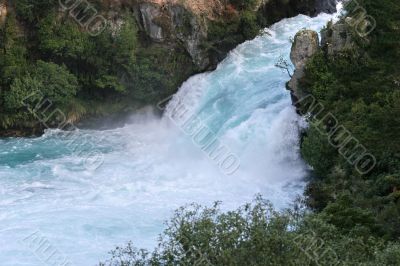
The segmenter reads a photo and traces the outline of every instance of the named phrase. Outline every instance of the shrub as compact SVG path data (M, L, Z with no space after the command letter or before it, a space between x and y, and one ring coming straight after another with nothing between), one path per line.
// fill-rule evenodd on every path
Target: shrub
M327 223L318 216L305 214L300 211L278 212L273 209L270 203L258 196L251 204L247 204L234 211L222 212L218 202L211 207L204 207L194 204L178 209L171 220L166 224L167 228L160 237L157 249L152 252L135 248L131 241L126 247L119 247L111 252L111 259L99 265L121 266L174 265L202 265L206 266L241 265L315 265L394 265L399 256L400 245L383 241L373 237L364 238L356 235L344 235L333 225Z
M72 97L76 95L78 88L78 83L76 77L67 70L65 66L60 66L56 64L42 61L38 61L34 70L32 73L20 78L16 78L12 84L10 90L5 97L5 106L11 110L23 107L23 101L31 94L40 91L41 95L56 104L65 105Z

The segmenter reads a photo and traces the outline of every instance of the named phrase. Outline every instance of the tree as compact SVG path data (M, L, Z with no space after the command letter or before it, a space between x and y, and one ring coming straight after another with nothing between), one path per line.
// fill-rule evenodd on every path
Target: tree
M5 24L3 28L0 28L0 84L6 87L10 84L15 77L19 77L26 71L27 67L25 40L21 35L17 26L17 22L14 14L11 11L7 16Z
M78 83L76 77L67 70L65 66L60 66L51 62L38 61L34 70L29 74L19 78L16 78L11 85L10 90L5 96L5 106L10 110L18 110L23 107L23 102L29 95L38 91L47 99L53 103L58 104L62 107L66 105L76 94L78 89ZM22 111L28 111L27 109Z
M60 59L66 63L75 63L83 60L87 56L87 52L90 48L89 38L88 34L81 32L77 24L70 20L60 20L55 13L51 13L37 24L38 31L39 49L46 58Z
M335 163L336 153L335 149L330 145L328 139L328 135L321 133L324 129L321 127L317 129L318 125L316 124L311 124L306 136L304 137L301 148L301 152L304 159L314 168L315 174L319 177L326 177L330 172Z
M244 11L242 15L241 14L240 25L240 30L246 39L251 39L255 37L259 34L260 30L260 27L257 22L257 17L255 13L251 11Z
M31 23L37 21L41 18L48 14L51 10L55 8L56 4L58 4L58 1L54 0L18 0L13 2L15 3L15 8L18 16L27 21Z
M116 64L122 66L126 66L135 63L137 44L138 46L137 33L138 31L134 19L130 17L126 17L125 21L118 32L115 37L115 49L116 53L114 59Z
M282 57L284 56L280 56L278 60L275 65L275 67L279 68L287 72L288 76L291 78L292 76L291 71L293 71L293 69L292 64L287 61L287 60Z
M286 211L276 212L269 203L259 196L252 202L232 211L222 212L217 202L211 207L203 207L196 204L192 204L177 210L171 220L166 223L167 228L160 237L157 249L152 252L135 248L131 241L126 247L119 247L111 252L111 259L99 265L120 266L141 266L182 265L221 266L230 265L234 266L249 265L259 266L270 265L365 265L369 266L378 265L396 265L400 256L400 245L396 243L386 242L373 237L366 238L355 235L344 235L334 225L327 223L317 215L312 215L299 211Z

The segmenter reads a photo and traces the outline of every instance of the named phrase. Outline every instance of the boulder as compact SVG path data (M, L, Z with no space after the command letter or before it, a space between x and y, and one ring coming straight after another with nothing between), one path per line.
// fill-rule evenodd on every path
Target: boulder
M293 42L291 51L290 58L292 62L295 67L295 71L288 84L288 89L291 91L293 100L299 99L304 96L299 86L299 80L304 77L304 72L305 66L307 62L319 49L319 38L317 32L310 30L302 30L296 34Z
M303 68L308 59L314 55L318 51L319 47L319 38L317 32L310 30L302 30L295 35L293 44L291 49L290 58L292 62L295 66L296 70Z

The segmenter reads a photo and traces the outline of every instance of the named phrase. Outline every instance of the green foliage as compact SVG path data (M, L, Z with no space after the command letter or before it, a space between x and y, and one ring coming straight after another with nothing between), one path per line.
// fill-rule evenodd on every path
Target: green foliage
M174 93L175 89L194 72L194 67L192 67L191 59L181 50L171 50L156 45L139 49L137 55L137 63L130 71L128 76L132 80L127 84L131 94L134 98L143 102L148 103L160 100ZM190 66L183 70L181 66Z
M51 11L55 9L55 8L58 4L58 1L54 0L17 0L12 2L16 3L15 4L15 7L17 15L23 19L29 22L33 22L38 21L47 14Z
M39 90L42 96L47 99L56 104L65 105L76 94L78 87L78 83L76 77L70 73L68 71L64 66L60 66L56 64L38 61L32 73L20 78L16 78L13 82L9 91L5 97L5 105L9 110L18 109L23 107L23 101L32 94Z
M71 121L76 121L85 116L94 115L107 115L114 112L124 112L128 106L138 107L147 104L152 104L174 93L181 83L194 73L195 69L189 55L181 49L158 45L150 45L141 38L134 17L130 14L121 14L122 23L115 27L109 27L97 36L91 36L67 14L61 15L54 9L51 1L39 1L19 0L16 9L19 21L17 22L14 12L9 12L4 26L0 30L0 109L2 114L0 118L0 129L9 128L24 128L34 124L28 121L37 122L24 107L21 101L35 91L39 91L54 104L56 108L61 108ZM30 13L44 6L43 11ZM24 34L22 30L30 30L30 35Z
M222 49L223 50L231 49L235 44L244 40L244 36L239 32L240 23L240 19L235 18L230 21L226 22L217 21L209 23L209 27L208 36L209 43L206 44L211 52L217 52Z
M15 17L12 13L7 16L5 24L0 30L0 74L1 76L0 83L5 87L9 85L14 77L22 75L26 71L27 67L25 40L21 35L17 26L17 22Z
M5 107L9 110L21 109L24 105L24 100L31 94L37 91L40 91L40 88L42 88L42 84L35 78L33 78L29 75L27 75L19 80L19 78L15 79L11 86L10 90L5 96Z
M70 105L78 90L79 86L78 82L75 76L69 72L67 68L56 64L39 60L29 71L23 75L13 77L11 84L7 90L1 90L2 107L2 114L0 117L0 124L3 129L14 128L31 128L39 126L38 122L29 109L28 104L31 109L40 108L40 104L44 103L53 106L52 109L56 108L63 109Z
M242 33L246 39L251 39L255 37L259 34L261 26L257 24L257 17L255 13L250 11L246 11L242 14L240 22L240 28Z
M83 59L87 56L86 51L91 48L89 42L88 34L80 31L79 25L70 19L62 20L57 19L57 15L55 13L51 13L40 21L37 26L38 28L38 36L39 43L38 47L40 52L47 58L63 60L66 64L72 60Z
M325 63L326 59L324 54L321 52L319 52L311 59L307 66L307 74L306 79L303 86L306 87L309 92L320 100L321 100L325 103L326 99L335 97L338 83L334 75L330 71L328 67ZM309 80L318 80L320 81L318 83L310 82L310 84L305 83Z
M266 21L260 14L253 10L242 10L239 14L234 16L229 19L224 20L208 21L208 38L207 42L203 44L208 51L211 57L216 59L215 61L221 60L226 54L238 44L246 40L255 38L259 34L261 29L266 26Z
M322 212L321 218L334 225L344 234L354 234L373 235L394 240L400 238L400 196L398 192L400 188L400 134L398 134L400 127L400 81L400 64L400 19L399 15L400 7L396 0L375 1L371 0L356 1L365 9L367 14L376 19L377 27L366 37L361 36L350 26L348 30L353 42L353 48L331 55L324 51L319 52L307 64L305 77L302 81L302 87L326 108L324 113L331 112L342 126L372 154L376 157L377 163L373 171L363 176L355 170L354 166L348 163L339 152L328 144L326 134L317 132L312 125L307 132L302 145L302 153L307 162L313 167L318 178L311 181L307 189L308 201L311 207Z
M136 50L138 46L138 42L137 37L138 31L133 17L127 17L124 22L118 34L115 39L115 47L116 53L114 57L115 63L122 66L128 66L135 63L136 57Z
M334 225L345 233L359 234L361 236L369 236L379 232L377 231L378 227L375 218L371 210L361 208L355 204L355 200L350 197L352 196L348 194L344 194L338 199L334 202L330 203L324 210L321 215L327 222Z
M105 89L115 90L117 92L121 93L126 92L126 88L121 84L116 76L112 76L104 75L97 79L95 83L98 88Z
M303 139L301 149L301 153L304 159L312 166L317 176L324 176L328 175L331 171L332 167L335 165L336 153L329 143L327 134L320 134L325 131L321 126L316 124L317 123L312 123L306 135Z
M253 203L245 205L234 211L222 212L218 203L209 208L194 204L178 209L172 219L166 224L167 228L160 237L157 249L152 252L136 249L131 242L125 247L119 247L112 251L110 260L99 265L154 265L277 265L397 265L400 249L400 245L380 240L371 236L364 236L359 234L343 235L336 226L332 225L315 215L307 215L300 211L288 212L276 212L271 205L260 197L256 197Z

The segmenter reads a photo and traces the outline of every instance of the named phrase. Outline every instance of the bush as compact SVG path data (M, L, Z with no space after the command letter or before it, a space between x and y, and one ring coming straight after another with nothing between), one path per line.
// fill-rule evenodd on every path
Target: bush
M325 177L330 173L332 168L336 162L336 158L337 154L335 150L329 143L328 139L328 135L323 133L324 129L319 125L312 123L307 131L307 135L303 139L301 147L301 153L304 159L314 168L315 174L319 177Z
M260 27L257 22L257 16L254 12L246 11L242 14L240 22L240 29L242 33L246 39L251 39L255 37L259 34L260 30Z
M58 1L54 0L16 0L18 1L14 1L17 15L23 19L29 22L33 22L38 21L43 17L46 15L55 8L58 3Z
M56 64L42 61L38 61L33 72L21 78L16 78L12 84L10 90L5 97L5 105L9 110L20 109L23 105L24 100L33 93L39 91L44 98L48 99L53 103L65 106L71 98L76 95L78 88L78 83L76 77L67 70L65 66L60 66Z
M111 252L111 259L99 265L122 266L135 265L139 266L156 265L222 265L263 265L390 265L394 266L399 255L400 245L384 241L371 237L364 238L359 236L344 235L334 226L327 223L319 217L314 215L307 215L300 211L280 212L275 211L269 203L258 196L251 204L247 204L234 211L222 212L219 207L219 202L209 208L194 204L178 209L171 220L167 224L167 228L160 237L158 248L152 252L135 248L131 241L126 247L119 247Z

